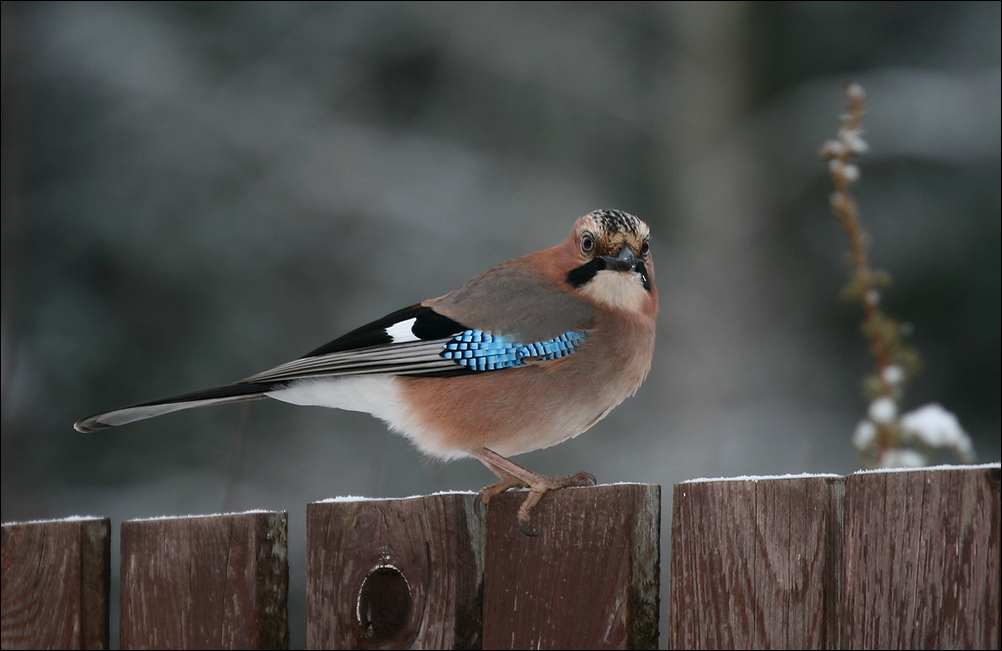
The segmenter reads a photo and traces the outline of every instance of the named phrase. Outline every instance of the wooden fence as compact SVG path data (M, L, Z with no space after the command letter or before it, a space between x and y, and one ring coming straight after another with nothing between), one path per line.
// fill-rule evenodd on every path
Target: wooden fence
M669 638L671 648L928 649L999 649L1000 639L1000 468L995 466L856 473L847 477L800 477L681 483L675 486L673 506Z
M828 476L690 482L676 485L673 502L669 637L672 648L999 648L999 465L992 466ZM307 506L307 647L316 648L656 648L658 640L660 487L648 485L616 485L558 491L546 497L534 513L535 539L519 534L514 516L523 495L506 493L494 499L485 522L471 494L442 494L400 500L332 500ZM232 515L129 521L121 526L121 648L282 648L288 646L286 513L252 512ZM2 648L108 648L110 521L86 518L2 526Z

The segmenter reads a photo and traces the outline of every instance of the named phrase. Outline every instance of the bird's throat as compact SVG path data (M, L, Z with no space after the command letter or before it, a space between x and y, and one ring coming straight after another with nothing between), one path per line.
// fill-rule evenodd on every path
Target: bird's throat
M635 272L628 272L604 270L597 272L591 280L580 287L580 290L594 301L610 307L637 313L642 312L645 301L650 300L650 294L644 286L644 279L641 273Z

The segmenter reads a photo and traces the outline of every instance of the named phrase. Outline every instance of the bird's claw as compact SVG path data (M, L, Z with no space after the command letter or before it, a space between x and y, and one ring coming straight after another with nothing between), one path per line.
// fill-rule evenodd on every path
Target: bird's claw
M481 522L486 523L489 497L487 500L483 499L479 493L474 502L473 508L477 517Z
M529 537L536 537L537 533L529 528L529 517L527 514L524 518L520 513L517 519L519 529L522 534Z
M538 534L529 528L529 524L531 517L531 511L542 498L549 489L545 488L533 488L518 510L517 518L519 529L525 536L534 537Z

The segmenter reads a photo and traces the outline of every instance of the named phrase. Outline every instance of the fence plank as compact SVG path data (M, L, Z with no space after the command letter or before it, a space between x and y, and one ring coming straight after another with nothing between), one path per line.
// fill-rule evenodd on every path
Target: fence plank
M287 536L287 514L283 512L248 512L243 514L128 521L121 525L121 573L122 589L121 648L230 649L288 648L287 597L288 585Z
M1000 597L1000 469L996 466L852 474L847 480L845 501L846 563L845 603L846 621L845 645L849 648L929 649L998 649Z
M840 644L841 522L843 479L835 476L685 482L674 487L670 600L670 648L729 649L773 648L838 648Z
M327 501L307 506L307 648L480 648L484 524L475 511L476 495L451 493L404 499Z
M106 518L75 518L66 520L7 524L2 526L2 590L2 623L0 627L0 646L5 649L107 649L109 642L108 613L110 573L110 521Z
M511 649L530 648L658 648L660 536L660 487L656 485L622 484L606 486L566 489L547 494L533 512L532 526L537 534L533 538L519 533L515 513L527 494L521 491L504 493L492 499L489 512L485 558L483 643L485 648Z

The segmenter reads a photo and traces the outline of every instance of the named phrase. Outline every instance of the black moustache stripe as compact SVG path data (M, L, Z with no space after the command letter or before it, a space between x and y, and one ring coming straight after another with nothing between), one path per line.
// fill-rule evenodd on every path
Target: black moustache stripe
M605 260L601 257L596 257L587 263L572 270L567 274L567 282L575 288L579 288L591 281L598 272L607 268ZM636 266L635 271L641 275L644 289L650 293L651 287L649 275L643 262L639 261Z
M597 272L606 268L605 261L600 257L594 257L591 261L572 270L567 275L567 282L574 287L578 288L586 284L593 279Z

